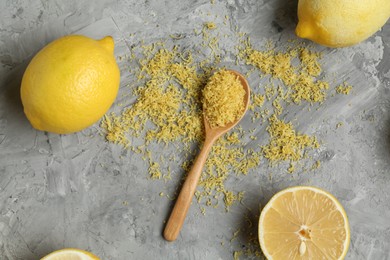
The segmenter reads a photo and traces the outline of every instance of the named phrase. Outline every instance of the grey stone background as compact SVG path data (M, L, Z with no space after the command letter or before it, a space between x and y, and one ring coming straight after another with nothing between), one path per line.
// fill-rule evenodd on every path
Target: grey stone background
M351 224L351 243L347 259L390 259L390 102L390 23L368 40L356 46L340 49L330 49L312 44L313 48L325 53L321 63L325 72L336 79L333 85L347 81L355 87L350 95L330 97L320 109L307 110L308 105L287 108L286 119L293 120L299 131L317 136L323 144L313 156L323 164L315 173L298 172L290 176L283 170L269 169L265 163L245 177L233 176L228 181L236 191L246 190L245 205L234 206L227 214L223 208L208 208L204 217L193 204L179 239L173 243L164 242L161 233L173 202L165 197L160 197L159 193L173 194L183 173L179 166L173 181L166 183L148 179L146 162L118 146L106 143L97 124L79 133L68 135L58 135L34 130L24 116L19 96L20 81L26 66L33 55L48 42L63 35L77 33L96 38L111 34L116 39L116 56L128 54L128 44L139 44L140 39L144 39L146 43L165 38L174 33L186 35L181 43L190 47L199 44L199 39L190 36L194 28L199 28L212 18L221 25L225 15L229 15L229 24L221 29L231 33L236 29L248 33L256 47L261 47L270 38L280 45L293 38L296 22L296 1L268 0L240 0L216 1L213 5L209 0L159 1L106 0L92 1L81 0L23 1L1 0L0 6L0 260L17 259L31 260L39 258L54 250L67 247L82 248L93 252L103 259L232 259L234 251L248 248L250 233L256 234L259 205L264 205L274 193L289 186L310 184L326 189L335 195L345 207ZM131 104L134 100L123 98L129 78L125 62L120 62L122 73L120 94L111 111L120 111L119 103ZM228 38L220 41L221 49L229 53L238 39ZM260 138L267 134L263 126L254 133ZM258 79L249 77L251 87L260 85ZM233 234L238 228L245 229L231 242ZM255 224L248 228L248 217ZM270 171L274 172L272 180L267 176ZM343 126L335 129L338 122L343 122ZM226 58L225 63L235 63ZM248 70L243 66L235 69ZM242 259L255 257L241 256ZM156 147L156 152L164 151ZM247 117L244 126L250 121Z

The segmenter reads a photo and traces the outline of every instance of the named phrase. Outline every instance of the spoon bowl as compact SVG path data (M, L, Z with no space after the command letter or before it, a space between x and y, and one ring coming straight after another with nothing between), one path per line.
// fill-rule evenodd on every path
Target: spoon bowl
M231 73L237 76L239 80L245 91L244 102L244 109L242 112L241 116L234 121L229 123L222 127L219 127L211 128L206 116L204 116L204 120L205 132L206 137L209 135L216 136L217 139L219 137L226 133L238 124L244 116L249 106L250 100L250 88L248 83L244 76L238 72L233 70L227 70Z
M244 101L244 109L240 117L233 122L229 123L222 127L216 127L212 128L209 123L206 116L204 115L205 136L205 140L201 150L186 178L167 223L163 234L165 239L169 241L174 241L179 234L191 203L193 197L206 160L212 146L216 140L235 126L237 125L244 116L248 108L250 101L250 87L245 77L238 72L233 70L227 70L237 76L241 83L245 91Z

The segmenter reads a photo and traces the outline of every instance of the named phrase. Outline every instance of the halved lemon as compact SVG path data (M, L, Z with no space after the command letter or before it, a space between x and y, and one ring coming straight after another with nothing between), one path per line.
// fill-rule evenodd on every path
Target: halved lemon
M285 260L294 259L344 259L349 247L350 239L350 230L347 216L342 206L334 196L325 191L315 187L300 186L285 189L274 195L262 211L259 220L259 239L262 250L267 259L272 259L276 260L281 259Z
M65 248L67 249L63 249L56 251L55 251L44 257L40 260L100 260L100 258L89 252L80 249L70 248Z

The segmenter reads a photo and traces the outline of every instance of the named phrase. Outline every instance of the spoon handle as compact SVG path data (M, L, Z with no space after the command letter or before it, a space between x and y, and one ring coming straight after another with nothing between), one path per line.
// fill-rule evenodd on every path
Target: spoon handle
M206 139L201 150L185 180L168 221L164 231L164 238L169 241L174 241L177 237L180 232L189 208L193 197L205 163L208 155L211 149L214 139L210 140Z

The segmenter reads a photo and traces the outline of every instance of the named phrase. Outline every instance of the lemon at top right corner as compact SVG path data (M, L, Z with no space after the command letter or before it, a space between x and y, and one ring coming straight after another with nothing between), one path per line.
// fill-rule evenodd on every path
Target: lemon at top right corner
M298 24L296 28L296 33L299 37L308 39L325 46L332 47L344 47L354 45L368 38L380 29L390 17L390 0L299 0L298 5Z

